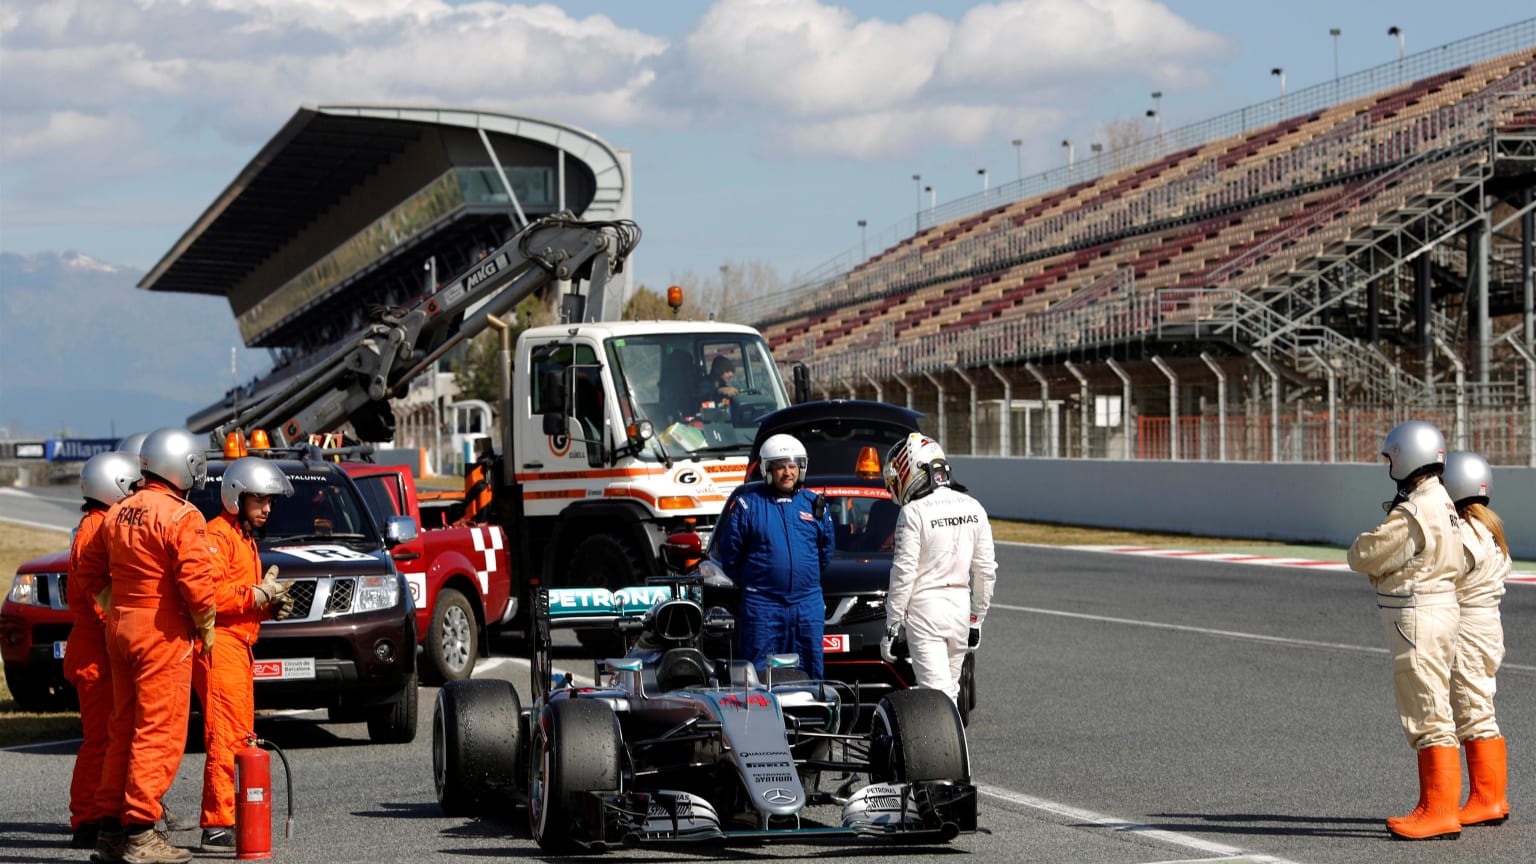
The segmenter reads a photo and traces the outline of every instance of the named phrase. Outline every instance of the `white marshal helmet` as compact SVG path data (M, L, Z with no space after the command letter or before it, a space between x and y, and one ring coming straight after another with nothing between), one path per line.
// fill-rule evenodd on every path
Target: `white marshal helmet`
M168 427L150 432L142 444L139 455L139 465L144 475L153 474L185 493L194 488L201 489L206 481L207 473L207 459L202 438L180 428Z
M795 461L799 468L801 482L803 483L808 466L807 452L804 446L798 439L791 435L781 433L772 435L764 441L759 453L759 471L764 481L770 478L770 465L775 462L788 459Z
M124 452L112 451L97 454L85 462L81 470L80 483L81 492L85 499L109 506L127 497L132 493L134 485L142 479L137 459Z
M1397 425L1386 435L1382 447L1382 454L1389 460L1389 475L1394 480L1402 482L1426 466L1443 465L1446 460L1446 444L1443 434L1432 424L1419 420L1410 420Z
M244 457L230 463L223 474L220 493L222 506L226 513L236 515L240 514L240 497L245 494L274 497L279 496L291 496L294 490L290 481L278 467L268 460L257 457Z
M1491 468L1485 459L1472 451L1456 451L1447 455L1442 481L1450 497L1459 506L1465 503L1487 504L1490 497L1492 482Z
M929 494L937 487L950 485L950 470L943 450L935 440L920 433L910 433L906 438L895 443L888 452L884 470L885 483L897 505L903 505Z

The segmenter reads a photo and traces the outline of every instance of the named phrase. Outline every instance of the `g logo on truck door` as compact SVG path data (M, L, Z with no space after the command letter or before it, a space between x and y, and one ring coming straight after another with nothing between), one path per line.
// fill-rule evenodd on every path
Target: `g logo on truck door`
M685 469L678 472L674 477L675 482L681 485L694 485L700 481L700 477L698 473L692 469Z
M558 434L560 435L547 436L550 450L552 454L558 457L563 457L569 452L571 444L571 440L568 434Z

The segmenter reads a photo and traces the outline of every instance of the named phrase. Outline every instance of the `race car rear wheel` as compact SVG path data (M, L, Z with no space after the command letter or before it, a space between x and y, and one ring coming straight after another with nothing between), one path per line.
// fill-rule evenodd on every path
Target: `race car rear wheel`
M433 779L439 804L448 816L495 815L503 804L511 805L507 795L523 775L522 753L524 744L520 719L521 705L517 692L509 681L494 679L451 681L439 691L434 711L432 730Z
M537 842L546 852L559 853L575 851L581 846L573 835L572 795L591 791L619 791L621 785L622 733L614 711L605 701L593 699L565 699L550 703L534 728L530 758L529 805L530 828Z
M870 773L875 780L885 782L950 781L970 782L968 748L963 724L955 704L941 691L923 688L893 692L882 698L875 711L871 726Z

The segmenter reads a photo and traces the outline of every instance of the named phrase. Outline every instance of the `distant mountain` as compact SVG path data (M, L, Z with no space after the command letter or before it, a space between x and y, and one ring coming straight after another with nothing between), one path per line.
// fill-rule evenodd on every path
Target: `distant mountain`
M271 368L265 352L245 349L224 298L140 291L135 287L143 271L103 262L73 251L19 255L0 252L0 425L14 438L68 434L79 437L106 437L183 423L189 414L220 399L233 385L230 348L237 347L238 371L242 384Z

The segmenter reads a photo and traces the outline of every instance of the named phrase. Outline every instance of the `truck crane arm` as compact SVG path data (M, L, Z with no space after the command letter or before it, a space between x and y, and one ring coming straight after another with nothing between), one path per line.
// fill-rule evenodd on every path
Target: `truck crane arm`
M360 438L374 441L392 438L394 421L387 399L449 350L485 329L488 316L502 316L531 294L559 280L587 281L588 293L572 317L583 321L588 314L596 321L615 300L604 296L609 278L620 271L640 239L640 229L631 221L579 221L566 213L537 220L440 289L409 308L388 310L326 357L270 395L234 414L212 430L213 444L219 446L230 431L267 430L273 447L292 444L311 434L329 432L350 421Z

